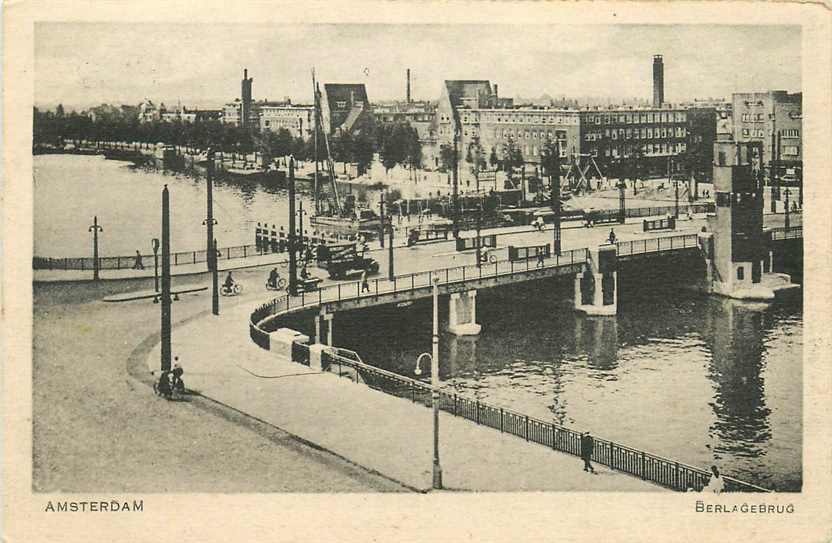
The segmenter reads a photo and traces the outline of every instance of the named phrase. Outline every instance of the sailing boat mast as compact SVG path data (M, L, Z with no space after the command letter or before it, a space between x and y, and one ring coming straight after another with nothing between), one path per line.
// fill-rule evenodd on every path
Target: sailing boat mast
M335 202L335 208L339 216L343 213L337 186L333 161L327 133L322 129L327 156L327 164L329 177L332 187L332 191ZM317 95L321 94L316 82L316 87Z
M319 180L318 145L318 133L320 121L318 110L319 106L317 84L315 78L315 70L313 66L312 71L313 94L314 112L314 126L313 130L314 146L314 156L315 166L313 190L314 188L314 194L315 212L317 216L321 211L319 189Z

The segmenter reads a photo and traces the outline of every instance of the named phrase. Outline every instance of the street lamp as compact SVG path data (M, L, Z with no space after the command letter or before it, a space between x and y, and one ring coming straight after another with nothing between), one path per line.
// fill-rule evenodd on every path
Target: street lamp
M98 223L97 216L94 216L94 220L93 225L89 226L88 231L93 233L93 278L96 282L99 280L99 269L98 246L98 233L104 230Z
M420 361L427 356L431 362L431 399L433 414L433 457L432 472L433 476L432 487L436 489L442 489L442 471L439 454L439 346L438 323L438 289L439 279L434 277L432 294L433 304L432 354L424 353L419 355L414 372L417 376L421 374Z
M158 251L160 246L160 242L158 238L153 238L151 242L152 248L154 255L154 289L158 294L159 288L158 262ZM154 297L154 302L156 299Z
M787 233L790 228L790 215L789 204L790 190L786 187L785 194L785 209L784 226Z

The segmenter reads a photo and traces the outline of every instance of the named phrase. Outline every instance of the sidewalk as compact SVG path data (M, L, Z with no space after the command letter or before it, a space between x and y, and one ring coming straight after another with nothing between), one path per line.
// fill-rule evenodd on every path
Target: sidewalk
M273 353L259 348L248 338L247 322L254 303L242 303L224 311L220 317L207 316L173 329L172 350L183 364L187 386L205 396L279 428L366 468L415 489L426 491L431 488L432 442L432 411L424 407L327 373L317 373L302 365L285 361ZM597 466L597 475L584 473L580 459L483 427L443 412L440 416L440 452L445 488L453 490L488 491L659 491L664 489L638 479ZM159 345L148 356L148 369L158 369Z
M707 223L700 213L691 222L682 217L675 231L661 231L643 232L641 226L643 218L629 218L624 225L615 223L600 225L593 228L584 228L581 221L565 221L562 226L562 245L564 249L570 249L596 246L605 242L610 229L614 229L620 242L695 233ZM405 247L403 235L395 238L395 254L396 274L401 275L446 267L473 264L474 255L456 252L453 237L446 241L418 245L412 248ZM496 234L498 238L498 249L504 249L512 244L521 245L548 244L552 242L552 225L547 225L541 233L529 224L485 229L481 231L482 236ZM243 258L217 260L220 272L286 264L288 258L286 253L271 253ZM33 282L61 282L92 281L92 270L33 270ZM145 278L154 278L153 266L147 266L144 270L123 269L119 270L100 270L100 279L105 280L119 280ZM183 276L207 273L206 262L196 263L171 266L171 276ZM387 270L388 248L381 248L378 241L370 243L369 255L379 261L381 272ZM785 219L784 214L764 215L765 227L782 227ZM801 226L802 216L791 216L791 226ZM468 238L475 236L474 232L468 231L460 236ZM317 273L313 268L312 273L324 277L325 272Z

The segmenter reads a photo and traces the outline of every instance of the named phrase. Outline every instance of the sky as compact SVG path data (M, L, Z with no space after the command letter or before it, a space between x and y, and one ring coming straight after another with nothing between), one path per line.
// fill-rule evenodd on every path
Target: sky
M498 84L501 97L578 96L652 97L652 55L663 54L665 67L665 100L673 102L773 89L801 91L801 35L799 26L629 25L415 25L333 24L319 25L259 25L75 23L37 23L35 31L35 105L48 106L63 103L69 110L104 103L136 104L145 99L201 107L218 106L239 96L243 68L248 68L255 99L279 100L288 95L296 102L311 102L311 70L314 65L320 82L365 83L370 101L405 98L405 69L411 69L413 99L438 99L443 79L486 79Z

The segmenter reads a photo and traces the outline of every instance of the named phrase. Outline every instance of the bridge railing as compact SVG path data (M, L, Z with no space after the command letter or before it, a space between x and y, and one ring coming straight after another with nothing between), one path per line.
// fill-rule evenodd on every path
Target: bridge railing
M795 226L787 229L784 227L776 228L772 229L772 239L776 240L795 239L803 237L803 231L802 226Z
M439 285L444 285L505 276L537 270L545 270L585 263L588 257L588 249L582 248L563 251L561 255L553 254L541 261L528 260L514 262L507 260L485 263L480 266L473 265L461 266L395 276L393 280L383 279L375 279L367 282L366 287L361 280L340 283L319 289L313 292L300 292L298 296L283 295L264 304L251 314L251 326L256 326L270 316L295 309L320 305L326 303L370 298L385 294L411 292L416 289L430 287L435 278L439 279ZM256 333L252 332L252 339Z
M581 449L581 432L552 422L543 421L515 411L443 390L439 397L439 409L451 414L552 449L579 457ZM594 462L676 491L702 490L709 480L710 473L706 470L597 437L593 437L594 443L592 458ZM323 351L322 360L325 368L340 376L347 376L356 381L361 380L370 387L429 407L431 403L431 386L427 383L407 377L341 356L331 351ZM771 492L766 489L731 477L724 477L726 492ZM352 372L344 372L343 368L352 368Z
M682 234L682 235L618 242L617 247L618 256L629 256L641 254L658 253L687 248L694 248L698 246L698 236L695 234Z

